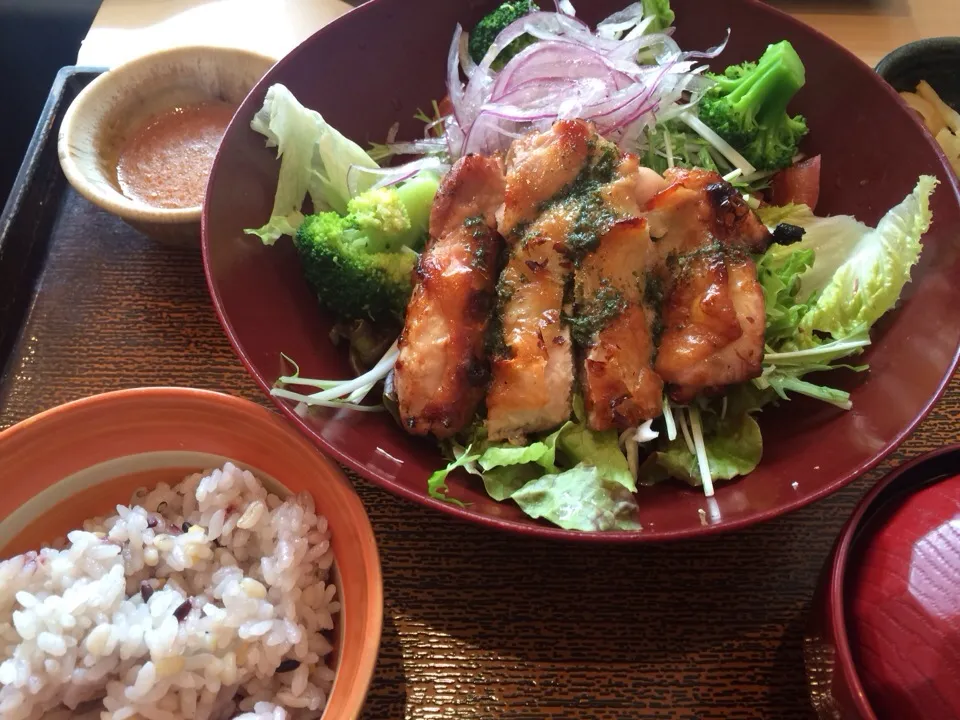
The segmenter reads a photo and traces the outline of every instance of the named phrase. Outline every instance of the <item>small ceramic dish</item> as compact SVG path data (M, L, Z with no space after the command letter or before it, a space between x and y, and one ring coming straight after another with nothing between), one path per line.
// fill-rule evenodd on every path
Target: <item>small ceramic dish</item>
M890 720L960 718L960 613L960 444L919 457L897 469L867 494L843 529L826 564L817 591L804 648L808 682L814 708L823 720Z
M887 54L876 66L876 71L898 92L913 92L921 80L926 80L947 104L956 109L960 108L960 37L939 37L918 40L899 47Z
M334 560L332 577L342 609L334 615L332 666L336 675L323 717L327 720L354 720L359 717L377 659L382 626L382 577L374 535L363 505L345 476L279 415L248 401L208 391L177 388L149 388L111 392L70 403L37 415L0 433L0 558L35 549L80 526L85 519L108 514L118 504L127 504L137 487L154 488L159 482L177 483L190 473L221 466L228 460L254 473L275 493L309 491L319 513L327 518Z
M120 153L126 142L151 118L175 107L219 100L237 106L274 62L271 58L243 50L217 47L188 47L166 50L138 58L108 71L85 88L66 111L58 137L58 153L62 168L70 184L89 201L118 216L143 233L157 240L174 244L195 244L199 242L201 206L182 208L158 208L130 199L122 191L116 174Z

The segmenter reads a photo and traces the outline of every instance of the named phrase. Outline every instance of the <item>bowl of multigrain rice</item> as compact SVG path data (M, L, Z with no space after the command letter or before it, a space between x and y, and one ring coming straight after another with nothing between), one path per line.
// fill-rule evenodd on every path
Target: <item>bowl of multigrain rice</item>
M374 535L361 501L340 471L273 412L245 400L205 391L171 387L118 391L76 401L42 413L0 433L0 693L0 716L6 720L62 719L229 720L351 720L358 717L375 667L382 625L382 580Z

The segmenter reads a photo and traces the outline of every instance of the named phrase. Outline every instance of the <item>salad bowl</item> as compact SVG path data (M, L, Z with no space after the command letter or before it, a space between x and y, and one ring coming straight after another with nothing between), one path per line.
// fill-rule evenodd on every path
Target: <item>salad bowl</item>
M960 288L953 280L960 268L960 252L952 238L960 218L957 183L919 122L889 86L848 51L786 15L753 0L725 0L709 3L675 0L675 39L685 49L716 46L730 27L730 41L712 64L716 69L756 58L772 43L788 39L806 64L806 84L794 101L809 123L806 151L823 159L818 215L849 214L872 226L913 188L919 175L932 175L941 182L931 202L935 222L923 240L924 251L897 309L878 323L864 357L869 373L840 373L839 384L851 394L851 411L798 398L764 410L759 419L764 443L762 463L748 476L717 485L715 497L704 497L702 490L671 482L638 489L639 529L586 534L552 527L528 518L514 504L494 502L467 474L451 474L447 482L454 504L429 495L426 478L447 463L434 443L407 435L387 413L357 413L337 408L301 414L294 403L273 398L286 416L331 456L389 491L462 519L513 532L582 541L644 542L682 538L745 527L800 507L828 495L877 464L905 438L936 402L956 366L960 341L960 316L938 310L960 304ZM397 0L373 0L319 31L277 64L250 94L226 132L208 187L203 218L204 263L215 309L240 359L266 393L290 370L284 357L295 358L304 377L345 378L353 376L346 350L330 340L331 323L302 274L294 247L285 239L267 248L244 230L262 225L271 212L280 163L249 125L272 85L283 84L305 105L359 144L382 142L396 122L398 138L421 137L424 126L412 116L445 95L445 64L456 23L469 27L497 3L426 2L413 5ZM591 24L622 8L621 0L581 3L581 19ZM418 37L416 54L409 52L409 37ZM338 72L317 73L323 67L340 67Z

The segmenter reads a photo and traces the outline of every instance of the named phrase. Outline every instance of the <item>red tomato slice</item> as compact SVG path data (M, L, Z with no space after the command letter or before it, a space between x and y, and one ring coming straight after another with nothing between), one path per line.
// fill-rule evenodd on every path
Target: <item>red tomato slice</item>
M770 201L773 205L780 206L793 203L804 204L814 210L819 199L821 163L820 155L801 161L779 172L773 176L770 189Z

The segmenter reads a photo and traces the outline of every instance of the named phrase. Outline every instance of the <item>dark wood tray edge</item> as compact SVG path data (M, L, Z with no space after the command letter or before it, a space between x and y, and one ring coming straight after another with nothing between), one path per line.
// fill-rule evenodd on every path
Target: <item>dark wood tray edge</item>
M19 338L19 333L34 294L36 282L44 265L52 223L57 209L56 203L47 202L51 196L59 195L66 188L66 181L59 167L57 151L57 136L62 118L70 104L83 87L107 69L96 67L68 66L61 69L55 78L13 186L0 216L0 379L6 374L6 366Z

